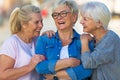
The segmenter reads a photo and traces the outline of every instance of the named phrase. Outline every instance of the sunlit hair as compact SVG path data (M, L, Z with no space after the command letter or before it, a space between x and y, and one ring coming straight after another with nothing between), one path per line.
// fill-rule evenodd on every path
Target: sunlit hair
M20 8L15 8L11 14L10 17L10 25L11 33L14 34L19 33L17 32L21 31L22 25L21 27L21 22L26 23L30 21L31 19L31 18L30 14L35 13L40 13L40 9L37 7L33 5L25 5Z
M57 0L57 2L56 2L52 11L55 11L53 10L59 6L64 5L65 5L69 7L72 13L78 14L78 7L77 3L73 0Z
M91 18L96 22L100 21L103 25L104 29L107 29L109 22L111 18L111 14L109 10L105 4L100 2L89 2L87 3L82 5L82 8L81 6L80 11L81 15L85 15L85 17L87 17Z

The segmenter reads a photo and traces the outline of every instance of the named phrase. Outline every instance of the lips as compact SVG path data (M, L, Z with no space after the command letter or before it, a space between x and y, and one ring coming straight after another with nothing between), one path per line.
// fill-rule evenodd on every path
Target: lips
M83 28L87 28L87 26L83 25L82 24Z
M37 29L36 32L40 32L41 29Z
M58 22L59 25L62 25L66 23L62 21L63 22Z

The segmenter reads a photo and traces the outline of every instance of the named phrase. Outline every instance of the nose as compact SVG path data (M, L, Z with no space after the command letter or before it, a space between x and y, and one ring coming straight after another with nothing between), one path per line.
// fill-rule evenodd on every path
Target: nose
M80 24L84 24L84 20L82 18L80 21Z
M38 26L42 28L43 26L43 22L39 21L39 22Z
M58 15L57 19L61 19L63 17L60 15Z

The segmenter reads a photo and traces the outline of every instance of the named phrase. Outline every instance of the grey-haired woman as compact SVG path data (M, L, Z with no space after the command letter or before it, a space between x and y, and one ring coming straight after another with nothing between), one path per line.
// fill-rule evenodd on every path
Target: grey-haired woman
M108 9L105 4L98 2L89 2L85 4L84 4L80 11L82 18L80 23L83 25L83 31L89 33L91 33L94 37L95 43L95 47L93 52L90 52L90 50L88 46L88 41L92 39L89 35L85 35L85 34L81 36L82 48L82 62L84 67L86 68L93 69L93 71L92 80L119 80L120 78L120 45L120 39L118 35L114 32L110 30L108 30L108 25L111 18L111 14L109 10Z

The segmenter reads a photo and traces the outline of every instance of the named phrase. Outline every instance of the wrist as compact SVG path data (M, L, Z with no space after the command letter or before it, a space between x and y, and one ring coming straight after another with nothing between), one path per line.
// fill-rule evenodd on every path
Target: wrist
M53 79L54 80L59 80L59 79L56 74L54 74Z

